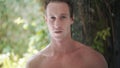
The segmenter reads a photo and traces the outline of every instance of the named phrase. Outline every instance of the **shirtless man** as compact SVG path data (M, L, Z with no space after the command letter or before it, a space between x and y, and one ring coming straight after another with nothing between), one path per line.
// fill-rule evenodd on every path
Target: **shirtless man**
M27 68L108 68L107 64L103 56L102 55L91 48L86 46L85 45L80 43L76 41L71 38L71 34L70 27L73 22L73 10L71 4L70 5L69 0L48 0L50 1L46 3L46 17L45 15L46 23L47 23L51 38L50 44L47 47L41 51L36 55L29 60L27 64Z

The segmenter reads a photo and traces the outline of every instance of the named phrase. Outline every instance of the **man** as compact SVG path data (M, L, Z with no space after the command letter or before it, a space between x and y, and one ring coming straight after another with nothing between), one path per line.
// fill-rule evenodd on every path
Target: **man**
M31 59L29 61L27 64L27 68L108 68L107 65L107 64L103 56L97 52L92 49L93 48L88 47L83 44L80 43L76 41L71 38L71 34L70 27L72 23L73 25L73 10L71 5L69 1L70 0L49 0L48 3L47 1L45 6L46 12L46 17L45 15L46 23L47 23L51 38L50 44L44 49L41 51Z

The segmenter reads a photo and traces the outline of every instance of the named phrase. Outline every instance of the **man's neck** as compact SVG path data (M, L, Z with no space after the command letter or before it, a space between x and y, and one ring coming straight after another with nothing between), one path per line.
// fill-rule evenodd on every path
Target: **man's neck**
M74 42L71 38L67 38L63 40L52 40L50 44L50 47L53 53L56 54L65 54L71 52L75 49L75 40Z

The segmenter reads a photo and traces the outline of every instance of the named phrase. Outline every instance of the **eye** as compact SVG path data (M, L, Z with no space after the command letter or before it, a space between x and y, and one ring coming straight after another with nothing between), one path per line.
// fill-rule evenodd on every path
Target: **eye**
M67 17L65 16L61 16L61 19L65 19Z
M62 18L66 18L66 16L62 16Z
M52 16L53 17L49 17L54 20L56 18Z

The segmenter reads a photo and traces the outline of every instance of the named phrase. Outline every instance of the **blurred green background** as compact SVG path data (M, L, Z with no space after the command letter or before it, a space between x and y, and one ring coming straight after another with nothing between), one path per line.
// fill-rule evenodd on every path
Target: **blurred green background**
M43 7L39 6L42 4L36 0L0 0L0 68L25 68L26 61L34 54L36 53L47 45L49 41L48 38L48 33L46 24L44 22L44 18Z

